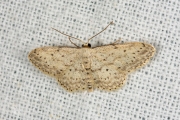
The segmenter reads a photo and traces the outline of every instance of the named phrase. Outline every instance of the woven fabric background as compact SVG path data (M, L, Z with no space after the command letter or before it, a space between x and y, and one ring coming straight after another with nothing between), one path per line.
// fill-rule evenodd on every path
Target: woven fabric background
M180 116L180 26L180 0L1 0L0 3L0 120L179 120ZM154 45L157 51L150 63L141 69L129 75L125 86L116 92L101 92L97 90L90 93L69 93L62 89L56 80L43 74L30 63L27 57L29 52L37 47L58 45L61 46L73 46L69 41L67 37L51 29L51 27L55 28L65 33L86 41L89 38L100 31L112 20L115 24L110 26L107 30L96 37L91 42L93 46L109 44L121 38L123 42L138 41L142 41ZM80 46L82 43L76 40L72 40Z

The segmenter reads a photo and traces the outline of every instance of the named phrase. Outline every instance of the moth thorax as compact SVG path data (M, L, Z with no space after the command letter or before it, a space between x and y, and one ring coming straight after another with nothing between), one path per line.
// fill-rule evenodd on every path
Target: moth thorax
M84 51L82 58L83 56L83 61L82 62L84 63L82 63L84 67L84 69L90 69L91 67L91 63L90 56L89 52L85 50L85 53Z

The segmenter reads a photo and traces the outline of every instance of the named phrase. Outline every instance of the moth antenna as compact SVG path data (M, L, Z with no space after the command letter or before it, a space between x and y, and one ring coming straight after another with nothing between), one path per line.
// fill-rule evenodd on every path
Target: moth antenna
M104 29L90 38L89 38L87 43L89 43L90 40L104 31L111 25L114 24L112 20Z
M79 39L66 34L61 32L61 31L58 30L54 28L51 28L54 30L62 34L71 38L73 38L80 41L85 44L85 42Z

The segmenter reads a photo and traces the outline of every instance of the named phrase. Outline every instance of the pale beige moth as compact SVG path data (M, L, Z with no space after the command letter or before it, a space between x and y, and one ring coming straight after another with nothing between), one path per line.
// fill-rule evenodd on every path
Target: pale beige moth
M53 77L57 79L59 84L66 90L70 92L92 91L96 89L107 91L114 91L122 87L126 80L127 75L132 72L145 65L155 53L155 49L152 45L142 42L132 42L120 44L116 42L112 44L98 47L91 47L90 40L99 34L107 28L112 22L100 32L92 37L86 42L84 42L81 40L63 33L55 29L53 29L67 36L72 44L73 44L77 47L43 47L37 48L31 51L28 56L29 60L40 70L44 73ZM82 41L84 44L80 48L69 39L72 38Z

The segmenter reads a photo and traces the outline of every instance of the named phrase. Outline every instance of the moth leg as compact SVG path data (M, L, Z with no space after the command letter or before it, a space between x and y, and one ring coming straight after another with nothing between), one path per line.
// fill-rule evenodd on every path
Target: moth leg
M70 42L77 47L80 48L80 47L76 45L76 44L71 41L70 37L68 37Z
M116 45L114 44L121 43L119 42L123 39L119 38L121 39L114 41L116 42L111 43L111 45Z

